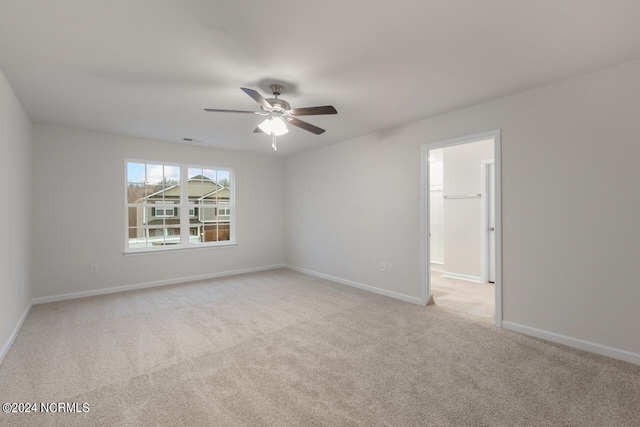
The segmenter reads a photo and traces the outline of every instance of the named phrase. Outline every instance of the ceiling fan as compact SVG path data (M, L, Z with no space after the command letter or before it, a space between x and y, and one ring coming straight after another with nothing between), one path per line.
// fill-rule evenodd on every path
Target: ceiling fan
M254 133L266 133L271 135L272 139L272 148L277 151L276 136L282 135L288 133L287 123L298 127L318 135L324 133L325 130L299 119L295 116L307 116L316 115L337 114L336 109L332 106L322 106L291 109L290 104L282 99L278 98L283 89L283 86L276 84L269 85L275 98L270 98L266 99L256 91L248 88L240 88L259 104L261 109L260 111L229 110L223 109L205 109L205 111L212 112L218 112L239 113L259 115L268 117L254 130Z

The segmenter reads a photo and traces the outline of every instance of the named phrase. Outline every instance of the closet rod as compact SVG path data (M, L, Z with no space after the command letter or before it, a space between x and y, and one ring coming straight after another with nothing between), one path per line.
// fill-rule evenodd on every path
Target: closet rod
M481 197L481 193L475 193L471 194L463 194L447 195L442 196L446 199L462 199L479 198Z

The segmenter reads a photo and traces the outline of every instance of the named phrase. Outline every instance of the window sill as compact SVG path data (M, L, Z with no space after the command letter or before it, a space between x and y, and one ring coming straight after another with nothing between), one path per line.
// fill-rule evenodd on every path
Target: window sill
M159 253L170 253L188 251L195 251L211 249L222 248L236 247L238 242L232 241L234 242L223 243L202 245L185 247L186 246L177 247L173 247L159 248L153 249L149 248L129 250L125 250L122 254L126 256L137 255L147 255Z

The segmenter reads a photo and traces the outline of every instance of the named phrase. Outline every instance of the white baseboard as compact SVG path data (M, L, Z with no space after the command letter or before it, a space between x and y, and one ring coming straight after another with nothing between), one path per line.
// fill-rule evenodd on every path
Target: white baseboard
M287 268L302 273L332 281L375 293L415 304L424 305L420 298L415 297L380 288L345 279L309 270L291 265L285 264L285 268Z
M270 265L251 268L214 273L202 275L177 278L122 286L106 288L96 290L76 292L45 297L34 298L32 304L39 304L88 297L141 289L163 286L215 278L269 270L280 268L284 268L285 264Z
M431 261L430 265L430 269L432 270L445 272L444 271L444 269L445 267L443 262Z
M502 321L502 327L508 330L543 339L568 346L613 358L640 365L640 354L635 353L598 344L571 337L526 326L506 321Z
M442 275L443 277L461 280L464 280L473 282L482 283L482 278L479 276L474 276L455 273L449 272L444 271Z
M2 363L9 350L13 344L21 328L31 309L33 305L33 300L31 300L25 310L8 339L2 346L0 349L0 365Z

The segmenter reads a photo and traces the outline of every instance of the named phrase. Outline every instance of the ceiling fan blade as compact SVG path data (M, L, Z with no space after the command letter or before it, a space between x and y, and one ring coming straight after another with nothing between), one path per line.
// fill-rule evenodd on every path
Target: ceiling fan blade
M295 118L288 118L287 121L291 124L318 135L323 133L326 131L325 130L311 124Z
M274 108L256 91L251 89L245 88L241 88L242 92L243 91L252 98L263 108L268 110L272 110Z
M266 133L259 127L258 127L252 132L255 133Z
M205 111L210 112L215 112L236 113L241 113L250 114L261 115L265 115L266 113L259 111L253 111L237 110L217 109L205 109Z
M321 115L332 114L337 114L337 110L332 106L320 106L316 107L298 108L290 111L291 114L295 116Z

